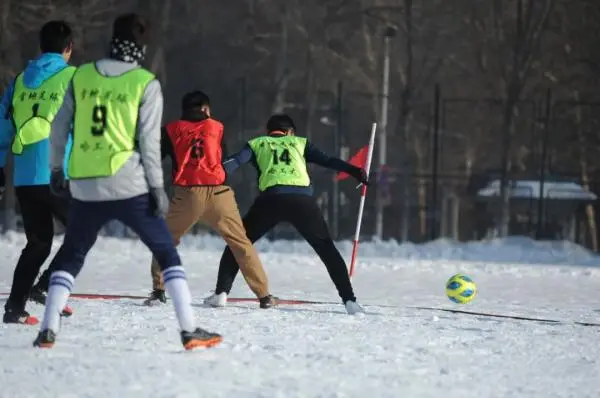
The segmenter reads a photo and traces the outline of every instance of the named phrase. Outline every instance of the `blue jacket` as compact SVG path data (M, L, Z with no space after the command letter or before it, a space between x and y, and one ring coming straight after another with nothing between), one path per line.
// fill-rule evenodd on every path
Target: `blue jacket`
M346 173L356 178L360 178L361 169L353 165L338 158L328 156L308 141L305 148L304 157L307 163L313 163L328 169ZM223 161L223 167L228 175L232 173L244 164L250 162L256 169L260 177L260 171L256 162L255 156L250 146L247 143L240 151ZM313 195L313 188L311 184L307 187L302 186L276 185L261 193L261 195L276 194L292 194ZM270 135L277 138L280 135Z
M14 162L13 182L15 186L47 185L50 181L50 143L48 139L26 147L21 155L13 156ZM24 84L30 88L37 88L45 81L68 65L60 53L45 53L38 58L29 62L24 72ZM0 105L0 169L5 167L15 134L15 130L9 110L11 105L14 91L14 79L4 93ZM65 160L65 171L72 144L71 137L67 145Z

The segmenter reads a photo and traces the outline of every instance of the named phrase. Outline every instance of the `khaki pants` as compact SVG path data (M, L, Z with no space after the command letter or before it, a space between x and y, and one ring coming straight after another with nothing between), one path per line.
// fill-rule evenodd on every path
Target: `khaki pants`
M177 246L182 236L186 234L197 222L203 222L216 231L222 236L231 250L249 287L259 299L269 295L268 279L256 250L246 235L235 198L234 191L228 186L223 185L219 186L185 187L175 186L174 191L166 221L170 232ZM154 289L164 290L161 271L156 259L153 259L151 269Z

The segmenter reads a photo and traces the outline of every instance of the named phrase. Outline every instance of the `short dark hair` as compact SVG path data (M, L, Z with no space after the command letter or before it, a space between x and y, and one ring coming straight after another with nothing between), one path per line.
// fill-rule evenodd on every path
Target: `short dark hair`
M67 22L60 20L53 20L44 24L39 33L40 50L44 53L62 53L70 47L73 43L73 34L72 29Z
M266 127L268 132L279 131L284 131L293 130L295 133L296 129L295 124L290 116L286 114L275 114L270 117L267 123Z
M117 38L123 40L131 41L139 45L146 45L149 43L150 25L148 21L140 15L133 13L124 14L116 18L113 25L113 38Z
M193 109L198 108L205 106L210 106L210 100L207 94L199 90L194 91L185 94L182 99L181 104L183 110Z

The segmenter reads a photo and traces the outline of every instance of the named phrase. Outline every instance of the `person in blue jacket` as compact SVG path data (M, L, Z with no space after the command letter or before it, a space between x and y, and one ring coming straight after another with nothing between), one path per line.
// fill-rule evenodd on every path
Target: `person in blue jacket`
M50 144L49 140L52 121L57 114L72 76L76 68L68 65L71 56L73 43L71 27L65 21L49 21L40 29L39 36L41 55L36 59L30 61L25 70L14 79L5 91L0 104L0 200L6 184L4 170L10 150L13 155L13 182L20 209L27 242L16 265L10 294L5 306L3 323L37 324L38 320L24 310L28 299L44 304L52 269L45 270L37 284L33 286L42 266L50 254L54 235L53 216L66 225L69 198L54 196L50 190ZM67 306L62 315L70 315L70 310Z

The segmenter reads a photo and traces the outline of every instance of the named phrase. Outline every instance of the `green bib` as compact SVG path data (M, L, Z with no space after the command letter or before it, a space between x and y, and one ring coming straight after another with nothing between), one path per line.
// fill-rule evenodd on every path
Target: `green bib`
M98 72L94 62L79 67L73 78L73 94L75 106L73 137L73 146L68 167L70 179L81 179L114 176L135 152L137 124L140 103L147 85L156 78L152 73L142 68L137 68L118 76L111 77L103 76Z
M62 104L67 89L76 67L68 66L42 83L38 88L32 89L26 87L24 83L23 72L15 80L14 92L12 100L12 117L16 132L12 147L12 152L17 155L22 154L25 147L39 142L49 138L51 131L51 125Z
M297 186L310 186L310 178L308 173L304 154L307 142L306 138L291 136L276 137L264 136L253 139L248 143L254 154L259 170L259 190L263 192L270 187L278 185Z

